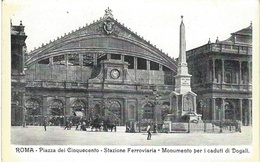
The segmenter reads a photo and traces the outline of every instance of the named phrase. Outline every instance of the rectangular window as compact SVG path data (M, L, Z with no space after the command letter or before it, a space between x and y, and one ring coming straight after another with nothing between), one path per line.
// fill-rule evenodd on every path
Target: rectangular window
M232 83L232 75L230 71L226 71L225 74L225 82L228 83Z
M58 56L54 56L53 59L53 64L61 65L65 65L65 59L64 55L60 55Z
M164 66L163 67L163 71L172 71L170 69Z
M49 58L43 60L41 60L37 63L39 64L49 64Z
M124 59L124 61L129 63L130 65L129 64L128 69L134 69L134 57L130 56L125 56Z
M121 55L117 54L111 54L111 59L117 60L121 60Z
M159 70L159 64L155 62L151 61L150 62L150 70Z
M93 62L94 58L92 54L84 54L83 57L83 66L93 66Z
M68 65L74 66L79 65L79 54L68 54Z
M147 70L147 63L145 59L141 58L137 58L137 69L142 70Z

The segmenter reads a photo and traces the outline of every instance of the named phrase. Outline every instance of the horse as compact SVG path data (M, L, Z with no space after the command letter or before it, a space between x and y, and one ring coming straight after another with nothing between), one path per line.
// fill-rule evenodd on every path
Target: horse
M115 133L116 131L116 124L108 122L104 122L104 131L106 131L110 130L112 132L114 128Z
M94 128L96 131L98 130L101 131L101 127L103 126L103 122L102 119L98 118L94 119L90 124L92 132Z

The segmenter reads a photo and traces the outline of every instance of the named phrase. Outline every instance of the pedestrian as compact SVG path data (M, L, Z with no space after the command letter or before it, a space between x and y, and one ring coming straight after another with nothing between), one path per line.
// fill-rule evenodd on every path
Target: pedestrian
M72 121L69 121L69 131L72 127Z
M147 140L151 140L151 135L152 137L150 130L151 132L151 128L150 124L148 124L147 129L148 137L147 135Z
M44 128L45 132L46 130L47 123L46 118L43 123Z
M117 130L116 125L115 123L115 125L114 129L116 133Z
M69 121L67 119L65 125L64 131L65 130L67 129L68 131L69 127Z
M76 130L78 130L78 127L81 125L79 121L76 125L75 131Z

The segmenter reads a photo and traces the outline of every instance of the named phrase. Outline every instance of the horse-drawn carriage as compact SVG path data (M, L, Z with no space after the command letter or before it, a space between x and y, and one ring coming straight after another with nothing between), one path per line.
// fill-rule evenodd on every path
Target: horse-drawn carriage
M108 131L110 130L112 132L113 130L116 131L116 125L114 121L109 118L102 117L99 117L95 118L90 124L92 132L95 128L95 131L102 131L102 130L107 132Z

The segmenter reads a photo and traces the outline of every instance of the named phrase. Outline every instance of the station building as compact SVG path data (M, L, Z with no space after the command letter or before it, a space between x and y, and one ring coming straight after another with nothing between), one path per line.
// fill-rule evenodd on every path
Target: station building
M185 28L182 20L180 27L180 55L177 61L173 59L136 33L115 19L111 10L107 9L104 16L91 24L81 27L62 36L27 53L25 40L27 39L22 21L18 27L11 24L11 55L12 59L11 74L11 125L42 125L42 120L46 118L55 125L63 125L67 119L78 117L86 119L92 119L98 116L108 116L116 120L117 124L122 125L129 121L142 122L162 122L167 114L173 114L177 118L191 111L202 115L203 120L241 120L244 125L252 125L252 25L246 28L231 34L230 39L213 43L209 42L202 46L186 52L185 35Z
M11 25L12 35L12 64L17 65L12 68L12 125L20 125L23 121L30 125L37 125L41 123L43 118L47 118L54 123L59 124L64 124L65 120L74 116L86 118L93 118L98 115L103 116L110 116L117 119L118 124L123 125L128 121L162 121L165 115L171 112L169 95L174 89L174 77L177 73L177 63L166 54L119 22L114 18L110 9L107 9L104 16L91 24L85 26L65 34L55 40L41 46L28 53L23 50L26 46L25 41L26 37L22 23L18 26ZM23 84L17 86L16 83ZM19 59L18 63L14 61Z

